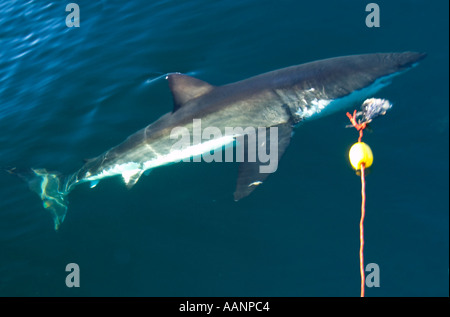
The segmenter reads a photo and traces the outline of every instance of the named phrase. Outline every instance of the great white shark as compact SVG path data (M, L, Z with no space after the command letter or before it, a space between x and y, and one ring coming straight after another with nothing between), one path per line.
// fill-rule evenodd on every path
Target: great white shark
M175 128L182 127L193 133L195 119L201 119L202 127L213 126L224 132L225 128L251 127L268 129L276 126L278 133L277 140L278 160L282 155L290 142L293 128L306 120L318 118L360 103L390 83L392 78L418 64L427 55L423 53L409 52L401 53L384 53L344 56L316 61L273 71L223 86L216 86L190 76L177 73L167 75L168 83L173 96L174 104L173 111L164 115L159 119L128 137L124 142L89 160L78 170L72 174L66 175L41 169L31 169L30 173L18 174L28 181L30 188L38 194L43 201L43 205L53 216L56 230L64 220L68 205L67 196L77 185L87 182L94 186L102 179L120 174L129 189L139 180L143 173L157 167L213 151L228 145L234 145L236 138L244 136L239 134L229 135L223 133L221 138L189 146L181 150L173 151L176 140L170 135ZM244 161L240 163L236 189L233 197L238 200L250 194L269 174L260 172L261 161ZM272 141L267 133L267 140L259 138L257 146L264 147Z

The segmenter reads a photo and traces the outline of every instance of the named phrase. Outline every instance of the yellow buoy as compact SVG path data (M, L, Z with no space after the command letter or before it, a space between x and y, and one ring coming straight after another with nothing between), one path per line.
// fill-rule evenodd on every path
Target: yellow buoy
M363 164L364 163L366 168L371 166L373 162L373 154L369 146L363 142L356 142L351 148L349 154L350 162L352 166L355 170L360 170L361 168L361 164Z

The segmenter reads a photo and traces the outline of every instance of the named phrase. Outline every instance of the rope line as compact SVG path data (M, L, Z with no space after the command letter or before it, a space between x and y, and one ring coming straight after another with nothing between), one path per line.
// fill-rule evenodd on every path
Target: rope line
M365 296L365 281L364 258L364 229L365 207L366 200L365 189L365 163L361 163L360 167L361 175L361 193L362 199L361 208L360 231L360 248L359 253L360 263L361 289L360 296L363 297ZM363 134L363 130L366 128L367 124L366 122L360 123L357 122L356 119L357 110L354 110L353 115L347 112L347 116L351 122L354 127L359 131L359 135L358 142L361 142Z
M359 254L360 258L360 264L361 286L361 292L360 296L364 298L365 290L365 282L364 259L364 229L365 207L365 203L366 199L365 194L365 163L361 164L361 189L362 201L361 208L360 231L360 250Z

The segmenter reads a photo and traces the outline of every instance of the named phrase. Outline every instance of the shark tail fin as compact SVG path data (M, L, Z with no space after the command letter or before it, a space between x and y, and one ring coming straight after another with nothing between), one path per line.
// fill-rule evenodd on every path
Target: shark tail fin
M66 188L65 179L61 174L54 172L49 172L44 169L33 169L22 172L18 171L15 167L7 170L7 172L18 176L27 182L30 189L39 195L43 203L43 207L51 213L54 221L55 230L58 230L65 218L68 207L68 201L67 196L70 190Z

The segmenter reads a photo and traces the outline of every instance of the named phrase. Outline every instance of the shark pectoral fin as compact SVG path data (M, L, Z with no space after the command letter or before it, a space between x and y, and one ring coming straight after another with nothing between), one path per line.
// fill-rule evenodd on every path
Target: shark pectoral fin
M249 147L249 137L245 137L244 141L240 144L244 146L244 161L240 163L237 183L234 198L237 201L247 196L266 179L271 173L275 172L279 161L289 144L291 139L292 127L291 122L279 125L270 128L266 128L265 139L259 132L256 138L256 147L251 145ZM277 138L275 138L275 134L269 129L277 128ZM267 168L272 164L276 164L275 169L271 170ZM278 147L270 146L271 142L277 142ZM270 153L275 149L279 153ZM272 160L276 160L276 162L268 162L268 159ZM264 160L264 156L269 156ZM272 155L276 157L271 158Z
M127 189L130 189L137 183L143 172L142 170L135 170L131 171L123 172L122 175L124 181L127 187Z
M97 186L100 180L93 180L92 182L91 180L90 187L91 188L93 188Z

